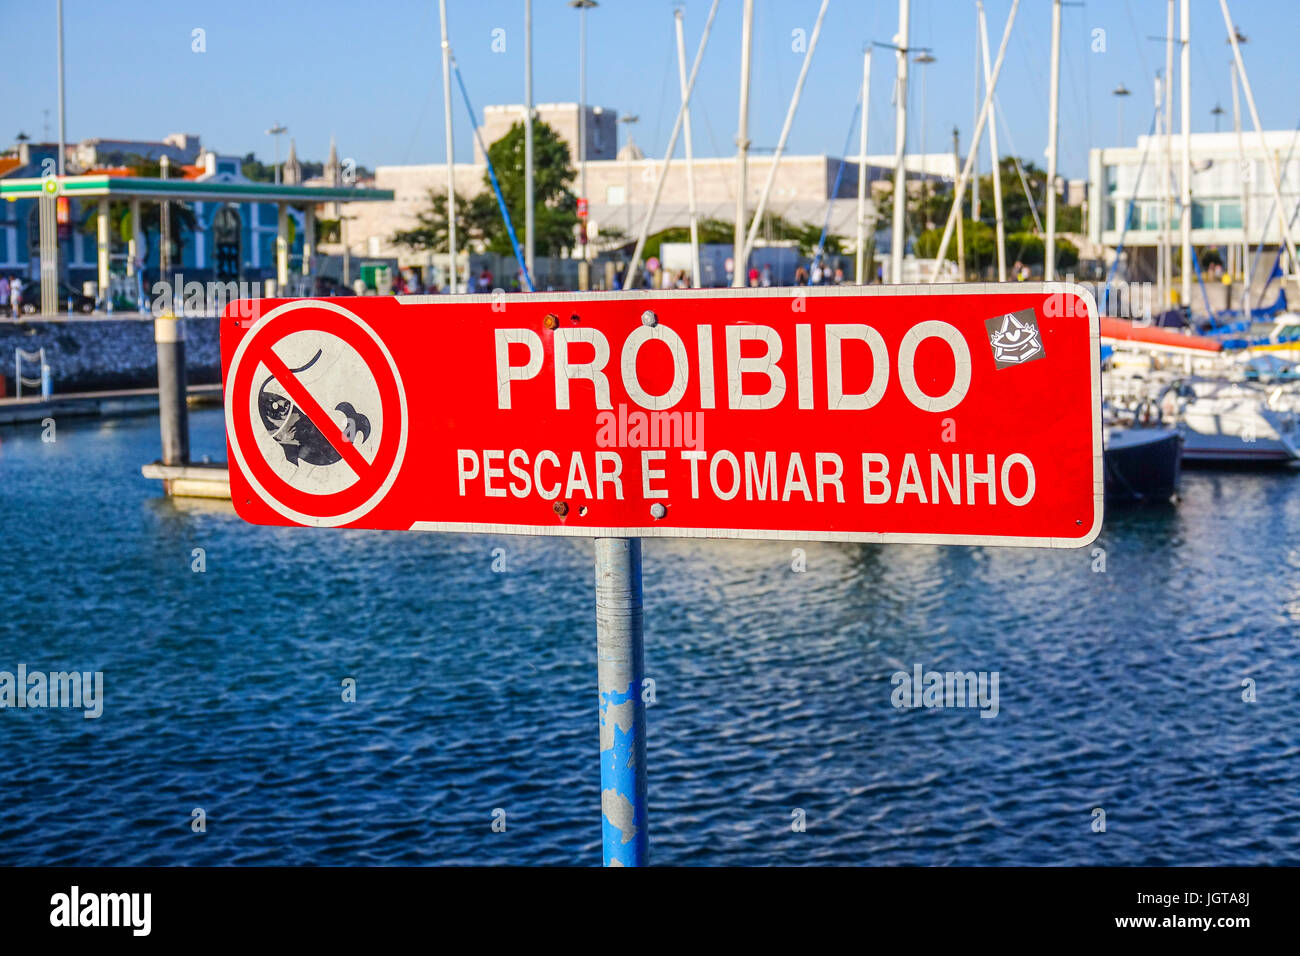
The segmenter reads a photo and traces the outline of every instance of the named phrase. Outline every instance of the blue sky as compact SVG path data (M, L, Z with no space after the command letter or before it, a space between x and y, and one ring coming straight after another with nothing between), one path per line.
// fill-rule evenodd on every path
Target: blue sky
M171 131L199 132L205 145L225 153L273 155L266 129L277 121L288 124L303 159L324 159L333 132L343 155L367 166L441 161L444 149L437 0L214 0L65 0L68 138L158 138ZM1064 8L1061 172L1084 177L1088 146L1114 145L1117 135L1116 83L1134 91L1124 104L1125 140L1146 129L1152 108L1152 77L1163 61L1164 17L1163 0L1089 0ZM634 136L650 156L663 156L678 99L672 11L679 4L662 0L604 0L588 17L588 101L642 117ZM832 0L788 146L791 152L842 154L859 86L863 43L890 41L898 25L896 0ZM932 48L922 121L922 83L914 67L909 149L942 148L958 125L965 150L973 124L974 0L912 0L912 45ZM35 138L56 133L55 0L0 0L7 94L0 103L0 141L9 143L21 129ZM523 0L449 0L450 36L477 111L490 104L523 101ZM1233 14L1249 41L1243 49L1265 127L1292 129L1300 118L1295 37L1300 34L1300 4L1290 0L1232 0ZM1001 146L1042 164L1046 138L1050 2L1022 0L998 91L1011 135L1000 132ZM774 147L802 59L792 48L792 30L812 31L818 0L757 0L750 136L756 147ZM741 0L723 0L699 77L693 114L697 155L734 152L739 75ZM577 14L562 0L534 0L534 83L537 102L574 101L578 91ZM1217 0L1192 0L1193 131L1212 130L1214 103L1231 110L1226 34ZM871 152L893 151L892 54L881 49L875 56L869 129ZM709 7L708 0L685 0L688 57L693 55ZM471 158L470 126L458 97L454 103L457 159ZM994 53L1012 0L988 0L990 44ZM206 53L192 53L192 31L205 30ZM505 52L493 52L493 30L504 29ZM1105 52L1093 52L1095 30L1104 30Z

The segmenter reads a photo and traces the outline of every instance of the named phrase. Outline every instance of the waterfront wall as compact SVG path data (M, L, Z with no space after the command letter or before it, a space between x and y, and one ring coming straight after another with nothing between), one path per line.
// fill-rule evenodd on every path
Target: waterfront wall
M4 396L14 396L14 351L16 347L32 353L43 347L51 370L54 393L153 387L157 387L156 356L152 317L102 318L63 317L20 321L0 318L0 375L4 381ZM190 384L220 383L219 318L186 318L186 362ZM24 377L38 378L39 370L24 363Z

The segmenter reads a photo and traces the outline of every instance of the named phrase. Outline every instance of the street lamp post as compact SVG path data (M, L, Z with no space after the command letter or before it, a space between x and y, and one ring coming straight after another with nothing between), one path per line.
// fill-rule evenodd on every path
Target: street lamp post
M357 218L354 216L340 215L340 237L343 250L342 276L343 286L350 288L351 280L351 257L347 223L351 220ZM452 271L454 276L455 264L453 260ZM455 291L449 287L450 291Z
M597 0L569 0L569 5L579 11L579 78L580 96L578 124L579 191L585 207L587 198L586 159L586 14L587 10L598 6ZM585 292L590 286L589 246L587 242L587 223L585 217L580 219L580 229L579 236L582 249L582 260L579 266L579 288Z
M922 91L921 106L920 149L921 154L922 186L922 195L928 199L929 193L928 174L925 168L926 144L927 75L928 69L920 70ZM924 67L937 61L929 50L923 50L914 58L914 62ZM934 224L928 220L924 222L926 228L933 228ZM922 212L923 218L928 212L928 202Z
M57 26L58 42L57 49L58 71L58 114L59 136L57 162L57 172L60 177L65 174L66 130L65 119L64 66L63 11L63 0L58 0L57 7Z
M1117 145L1123 146L1123 107L1124 97L1131 95L1129 91L1121 81L1112 93L1117 99Z
M626 233L629 238L633 230L632 220L630 187L631 181L630 171L631 153L630 147L632 140L631 126L639 122L639 114L631 114L619 117L619 122L628 125L628 141L626 145L627 155L624 162L625 172L625 183L624 202L626 213L627 229Z
M272 136L275 144L274 149L275 156L274 173L274 184L280 185L280 174L279 153L278 149L280 136L287 132L287 128L278 122L265 132Z

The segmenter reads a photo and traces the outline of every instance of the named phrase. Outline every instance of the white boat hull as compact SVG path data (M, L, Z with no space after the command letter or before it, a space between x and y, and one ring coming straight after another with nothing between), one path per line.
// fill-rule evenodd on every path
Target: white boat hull
M1297 460L1296 450L1288 443L1278 439L1258 438L1252 442L1248 442L1238 435L1215 433L1202 433L1185 424L1178 429L1184 438L1183 459L1190 462L1261 463L1284 463Z

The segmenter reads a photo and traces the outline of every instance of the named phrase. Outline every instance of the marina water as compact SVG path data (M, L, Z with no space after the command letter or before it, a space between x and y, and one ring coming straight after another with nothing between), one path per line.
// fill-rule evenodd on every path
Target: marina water
M654 540L645 542L651 862L686 864L1300 864L1300 475L1266 472L1186 472L1179 505L1110 513L1096 546L1077 551L808 544ZM53 444L34 425L0 432L0 565L7 600L0 621L0 671L103 671L102 717L70 709L0 709L0 864L267 864L600 863L600 801L591 543L579 539L347 532L245 526L225 503L171 502L138 469L158 454L157 421L143 418L60 424ZM998 673L998 715L984 720L978 708L894 707L892 674L924 670ZM209 410L192 414L193 455L225 459L222 416Z

